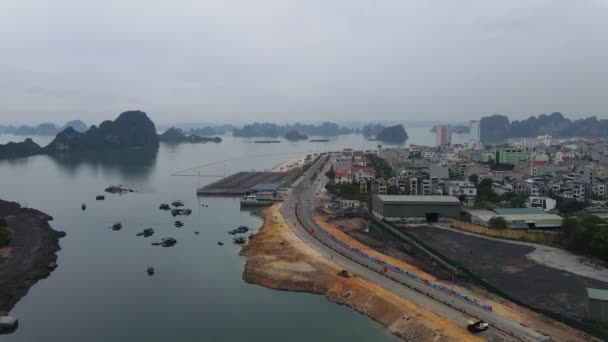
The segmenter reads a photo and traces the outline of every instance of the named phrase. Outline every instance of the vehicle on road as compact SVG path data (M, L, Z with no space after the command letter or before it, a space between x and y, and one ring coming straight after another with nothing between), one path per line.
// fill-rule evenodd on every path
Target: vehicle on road
M470 332L477 333L487 330L489 328L489 324L487 322L481 321L474 322L470 321L467 327L467 328Z

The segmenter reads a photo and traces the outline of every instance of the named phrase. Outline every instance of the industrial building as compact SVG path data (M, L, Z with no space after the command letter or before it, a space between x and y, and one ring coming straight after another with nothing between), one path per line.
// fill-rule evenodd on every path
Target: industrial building
M560 228L563 218L554 214L550 214L539 208L503 208L505 209L483 210L464 210L469 217L471 223L488 227L490 219L494 217L503 217L507 223L509 229L551 229Z
M587 288L587 295L588 299L587 304L587 318L596 321L604 322L608 322L608 290L604 289Z
M413 217L421 217L426 219L431 222L437 221L440 217L456 218L460 216L460 210L461 202L455 196L426 196L404 195L376 195L372 197L372 213L378 217L389 220Z

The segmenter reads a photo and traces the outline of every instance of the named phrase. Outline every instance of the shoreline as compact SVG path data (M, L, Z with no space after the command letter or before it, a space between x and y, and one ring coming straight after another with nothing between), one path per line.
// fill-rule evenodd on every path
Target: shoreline
M8 224L8 228L13 234L13 238L9 246L1 249L0 258L0 312L10 312L14 307L28 292L32 286L42 279L47 278L56 267L57 253L60 249L59 239L66 234L53 229L48 222L54 219L49 215L31 208L22 208L19 203L0 200L0 217L4 217Z
M288 171L295 167L297 167L304 163L303 162L307 154L303 154L305 155L299 157L287 160L280 162L272 167L269 172L275 172ZM283 168L283 170L280 169Z
M241 249L240 255L247 257L242 276L247 283L256 284L267 288L284 291L301 292L323 295L330 301L340 305L345 305L383 325L388 331L406 341L427 341L482 340L480 336L472 335L463 328L450 320L439 316L365 279L352 274L347 277L338 276L342 268L332 261L324 257L299 239L284 222L279 210L281 204L276 204L263 210L263 224L256 235Z

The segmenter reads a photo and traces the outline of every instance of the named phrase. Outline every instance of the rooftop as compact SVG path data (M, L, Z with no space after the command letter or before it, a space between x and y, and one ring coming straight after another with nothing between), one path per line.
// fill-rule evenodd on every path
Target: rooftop
M545 214L544 210L543 210L539 208L503 208L501 209L494 209L494 212L499 215L538 215Z
M250 188L250 191L254 192L265 191L274 191L281 187L282 183L284 182L276 182L272 183L259 183Z
M451 196L431 196L409 195L377 195L376 197L383 202L402 203L423 203L446 204L461 204L457 197Z
M587 292L589 299L608 301L608 290L605 289L587 288Z

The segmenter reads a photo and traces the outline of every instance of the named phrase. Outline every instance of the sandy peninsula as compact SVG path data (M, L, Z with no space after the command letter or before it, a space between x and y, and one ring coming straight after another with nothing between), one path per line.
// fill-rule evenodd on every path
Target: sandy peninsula
M259 231L241 251L247 259L243 275L245 281L273 289L304 292L325 295L328 300L350 307L382 324L392 333L407 341L469 341L482 340L455 324L424 309L362 278L351 275L347 278L337 275L341 269L338 265L322 256L302 242L285 224L279 211L280 203L266 209L263 214L264 224Z

